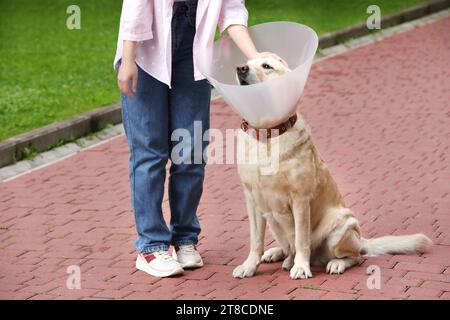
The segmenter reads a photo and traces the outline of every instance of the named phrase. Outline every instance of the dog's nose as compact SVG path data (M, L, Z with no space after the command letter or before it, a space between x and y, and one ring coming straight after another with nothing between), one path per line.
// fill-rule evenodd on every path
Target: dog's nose
M237 69L237 73L241 75L244 75L248 73L249 71L249 67L246 65L240 65L235 69Z

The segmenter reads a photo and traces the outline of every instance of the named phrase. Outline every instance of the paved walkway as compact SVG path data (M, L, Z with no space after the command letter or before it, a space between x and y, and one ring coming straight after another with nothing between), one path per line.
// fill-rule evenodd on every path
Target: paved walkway
M186 272L184 276L170 279L154 279L134 270L133 242L135 233L129 197L127 164L128 150L123 136L46 167L0 185L0 299L100 299L109 298L144 299L342 299L415 298L450 299L450 75L450 17L317 63L313 67L300 107L313 131L313 137L319 151L329 166L349 206L357 212L365 236L425 232L435 243L428 254L372 257L341 275L326 275L323 270L313 270L314 278L304 281L292 281L279 263L261 265L256 277L240 280L232 278L231 274L234 267L242 262L248 251L248 230L242 192L234 165L208 165L205 192L199 212L203 228L199 247L206 264L202 269ZM212 126L222 129L239 127L239 119L220 99L213 102ZM66 267L74 264L81 268L81 290L68 290ZM368 290L366 269L370 264L379 266L381 273L381 289Z

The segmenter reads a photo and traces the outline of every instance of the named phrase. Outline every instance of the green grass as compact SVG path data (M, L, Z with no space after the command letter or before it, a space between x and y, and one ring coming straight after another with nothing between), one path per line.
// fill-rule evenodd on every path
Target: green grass
M38 152L32 147L27 147L22 150L22 156L24 159L31 160L35 158L38 154Z
M60 120L69 118L77 114L117 101L119 97L116 87L115 74L112 68L112 62L114 55L122 0L79 0L75 1L57 0L0 0L0 66L0 140ZM75 2L81 9L81 30L67 30L66 25L66 8Z
M319 289L310 284L305 284L303 285L299 285L299 288L304 289L314 290L318 290Z
M40 127L119 100L112 63L115 51L122 0L18 0L0 0L0 140ZM317 0L313 1L299 0L246 0L250 15L250 25L275 20L289 20L303 23L312 27L320 34L342 28L363 21L367 18L366 9L372 1L348 0ZM422 2L423 0L379 0L375 2L380 6L383 14L391 13ZM67 30L66 25L66 8L75 2L81 9L81 30Z
M278 1L268 0L246 0L246 5L249 11L249 22L251 25L271 21L292 21L305 24L311 27L319 34L333 31L366 21L369 15L366 12L368 6L374 4L380 7L382 15L400 11L403 9L426 2L423 0L379 0L375 1L355 0L339 0L335 1L329 0L282 0Z

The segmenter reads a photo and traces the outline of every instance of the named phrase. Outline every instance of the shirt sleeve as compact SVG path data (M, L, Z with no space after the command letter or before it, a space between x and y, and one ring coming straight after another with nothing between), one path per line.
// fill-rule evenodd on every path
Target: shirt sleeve
M225 31L230 25L242 25L247 26L248 20L248 12L245 6L245 0L223 0L221 11L219 19L219 28L221 33Z
M123 3L120 21L120 35L123 40L136 41L141 41L148 40L153 38L152 26L153 20L153 0L124 0Z

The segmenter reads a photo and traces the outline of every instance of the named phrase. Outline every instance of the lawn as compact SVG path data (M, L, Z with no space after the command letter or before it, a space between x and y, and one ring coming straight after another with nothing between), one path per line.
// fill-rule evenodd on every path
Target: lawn
M83 112L118 101L119 97L116 87L115 74L112 67L122 0L12 0L0 0L0 89L0 140L46 125L59 120L66 119ZM367 18L366 8L373 1L349 0L308 0L247 0L251 25L267 21L286 20L300 22L311 26L320 34L342 28L363 21ZM424 0L377 0L383 14L394 12L424 2ZM75 2L81 9L81 30L67 30L66 25L66 8Z
M264 22L282 20L298 22L312 27L319 35L324 33L341 29L365 21L369 15L366 12L368 6L374 4L380 7L382 15L400 11L403 9L426 2L423 0L379 0L375 1L355 0L285 0L274 1L272 0L246 0L246 4L249 11L249 22L251 25Z

